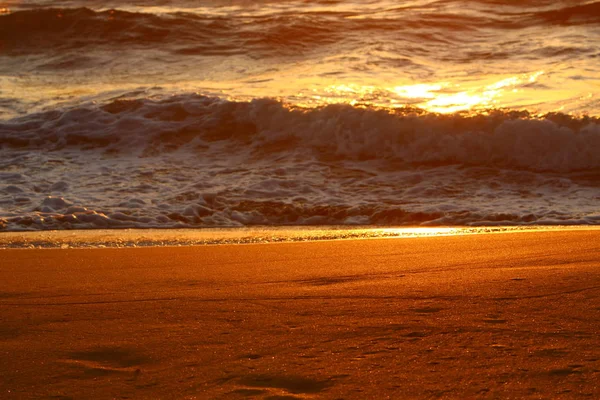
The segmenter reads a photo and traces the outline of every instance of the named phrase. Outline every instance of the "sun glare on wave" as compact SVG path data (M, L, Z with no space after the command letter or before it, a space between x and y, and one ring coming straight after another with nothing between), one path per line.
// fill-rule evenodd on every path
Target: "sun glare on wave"
M520 89L523 85L534 83L545 71L538 71L532 74L517 76L506 78L483 87L451 94L440 94L421 106L429 111L441 113L448 113L478 109L493 108L502 107L503 105L500 99L514 93L518 93Z
M530 74L515 75L489 83L483 83L466 88L459 84L454 84L447 82L424 83L389 87L374 85L344 84L329 85L321 92L315 89L312 97L313 105L342 104L356 105L360 104L369 106L398 108L405 107L416 107L427 111L439 113L451 113L465 111L473 111L505 107L511 104L527 86L535 83L545 71L537 71Z

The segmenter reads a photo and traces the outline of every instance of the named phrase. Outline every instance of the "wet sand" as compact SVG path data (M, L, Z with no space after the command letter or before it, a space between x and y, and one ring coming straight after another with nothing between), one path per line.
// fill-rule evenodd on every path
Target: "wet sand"
M50 398L234 399L497 398L600 398L600 230L582 230L396 239L329 241L298 243L109 249L0 249L0 399Z

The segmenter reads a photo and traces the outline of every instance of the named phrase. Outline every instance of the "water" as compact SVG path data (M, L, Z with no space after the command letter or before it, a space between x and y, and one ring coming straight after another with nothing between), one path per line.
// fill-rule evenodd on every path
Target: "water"
M492 0L394 1L375 0L345 1L172 1L13 0L0 2L0 230L144 227L149 228L223 227L260 225L460 225L600 224L600 78L600 2L535 0L508 4Z
M580 226L520 226L488 227L384 227L328 226L324 227L304 226L282 227L259 227L168 229L107 229L32 231L0 232L0 249L23 248L33 249L52 248L110 248L172 246L192 246L234 244L255 244L314 241L351 240L360 239L413 238L512 233L536 233L600 229L600 227Z

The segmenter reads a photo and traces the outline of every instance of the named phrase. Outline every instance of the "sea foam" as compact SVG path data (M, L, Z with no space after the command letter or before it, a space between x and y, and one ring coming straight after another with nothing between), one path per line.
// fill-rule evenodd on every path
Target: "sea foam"
M3 170L0 203L3 209L0 222L4 229L15 230L81 228L204 227L264 225L457 225L598 224L600 220L596 204L600 196L599 122L594 118L551 114L537 118L521 112L492 111L487 114L432 114L409 109L386 110L337 105L305 110L268 99L238 102L190 94L160 99L118 99L103 105L89 105L29 115L0 123L0 139Z

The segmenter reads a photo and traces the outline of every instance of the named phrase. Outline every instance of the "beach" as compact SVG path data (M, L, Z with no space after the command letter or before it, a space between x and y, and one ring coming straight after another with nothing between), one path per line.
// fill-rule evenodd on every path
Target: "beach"
M382 0L105 0L0 0L0 400L9 399L296 399L600 399L600 155L600 46L600 1Z
M48 398L241 399L492 398L599 398L600 350L596 344L600 325L600 230L570 230L385 239L339 240L285 243L129 248L57 249L0 249L0 351L0 397L8 399Z

